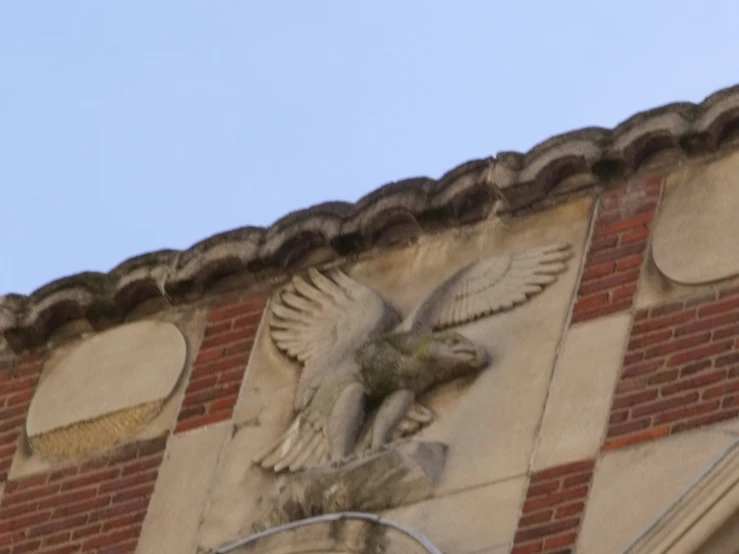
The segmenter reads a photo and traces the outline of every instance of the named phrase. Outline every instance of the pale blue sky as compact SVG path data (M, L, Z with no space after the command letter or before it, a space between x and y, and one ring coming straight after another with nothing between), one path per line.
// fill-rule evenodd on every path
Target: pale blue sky
M27 293L51 280L84 270L107 270L135 254L168 247L184 248L214 233L246 225L267 225L288 212L327 200L355 200L388 181L419 175L437 177L460 162L506 150L526 150L549 136L586 125L613 126L635 112L676 100L699 101L715 90L739 82L739 5L733 0L524 1L412 0L108 1L0 1L0 239L0 292Z

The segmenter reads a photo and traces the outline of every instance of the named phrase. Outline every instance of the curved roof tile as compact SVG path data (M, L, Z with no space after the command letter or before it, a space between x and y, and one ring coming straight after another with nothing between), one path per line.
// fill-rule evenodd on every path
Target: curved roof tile
M16 295L0 296L0 332L16 352L44 342L55 329L72 319L85 317L94 328L121 319L140 302L158 296L177 302L205 293L214 282L230 274L287 271L320 263L379 246L412 239L420 233L480 220L498 212L515 212L549 202L566 193L636 173L654 154L670 150L683 157L719 150L739 130L739 85L716 92L700 103L675 103L635 114L611 130L591 127L554 136L536 145L526 153L502 152L491 158L468 161L447 172L439 180L423 177L407 179L384 185L354 203L328 202L290 213L267 228L245 227L214 235L183 251L167 250L144 254L127 260L108 273L84 273L55 281L26 296Z

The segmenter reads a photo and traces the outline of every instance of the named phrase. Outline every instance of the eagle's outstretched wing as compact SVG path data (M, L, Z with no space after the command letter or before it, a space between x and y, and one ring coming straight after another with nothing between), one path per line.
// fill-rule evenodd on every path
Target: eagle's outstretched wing
M488 258L463 267L440 286L401 324L401 329L429 329L437 330L458 325L511 308L524 302L550 284L567 268L566 262L571 256L570 244L557 244Z
M400 321L397 312L377 293L335 269L326 276L311 268L307 280L296 276L273 305L270 326L271 337L278 349L304 364L295 397L295 409L298 413L287 431L254 460L266 468L295 471L330 459L334 456L345 456L354 442L354 437L363 417L363 388L354 372L356 365L353 359L354 352L362 343L392 328Z
M397 312L376 292L352 279L339 270L333 270L325 276L316 270L311 268L308 280L296 276L272 307L271 336L276 346L288 355L304 364L296 396L296 409L300 409L310 400L311 392L322 372L330 372L333 365L347 353L359 347L363 342L392 328L399 320Z

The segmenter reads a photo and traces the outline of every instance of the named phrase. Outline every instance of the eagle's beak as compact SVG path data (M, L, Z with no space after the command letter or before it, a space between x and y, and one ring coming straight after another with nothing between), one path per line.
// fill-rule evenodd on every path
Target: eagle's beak
M487 353L483 348L471 343L461 343L453 345L452 350L454 354L462 358L468 363L477 367L484 367L489 362L489 357Z

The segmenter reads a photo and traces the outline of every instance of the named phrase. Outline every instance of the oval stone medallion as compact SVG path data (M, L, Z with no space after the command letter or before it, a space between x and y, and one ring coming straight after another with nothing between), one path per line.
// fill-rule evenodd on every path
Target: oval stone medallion
M27 435L34 450L48 457L59 458L75 457L106 449L135 434L156 416L173 390L183 369L187 351L184 337L175 325L166 322L144 321L120 326L84 341L58 362L40 384L30 406L26 426Z
M739 158L734 156L713 163L697 171L677 186L665 200L658 219L652 246L654 260L659 270L669 279L681 284L694 285L720 280L739 274L739 178Z

